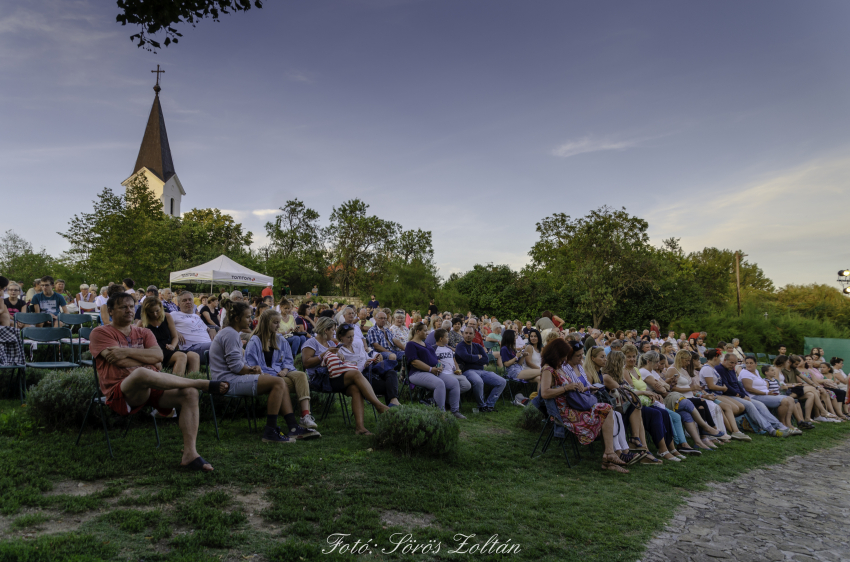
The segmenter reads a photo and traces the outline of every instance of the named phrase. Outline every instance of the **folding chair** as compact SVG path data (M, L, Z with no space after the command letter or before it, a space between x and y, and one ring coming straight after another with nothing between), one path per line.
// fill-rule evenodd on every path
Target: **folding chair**
M112 458L115 458L112 448L106 418L107 411L111 409L105 405L106 400L100 389L99 378L95 365L92 364L94 374L95 390L90 400L86 414L76 441L74 446L79 446L80 440L93 406L97 405L101 419L109 453ZM152 416L157 444L155 448L160 449L161 443L155 416ZM126 437L129 431L132 416L128 414L126 425L122 437Z
M100 324L100 315L97 307L94 302L80 302L79 305L80 310L80 314L85 314L90 316L94 322L98 325Z
M777 357L777 355L769 354L768 355L768 359L771 364L772 364Z
M44 362L26 362L26 366L35 369L71 369L76 368L80 365L73 361L74 356L73 347L71 345L71 361L65 360L64 353L61 343L62 339L71 339L72 335L70 328L46 328L28 327L23 329L22 334L23 339L36 343L60 344L53 347L53 351L54 361ZM18 317L23 315L20 313L16 315L16 322ZM58 361L56 350L58 346Z
M546 422L531 453L531 458L535 458L535 453L542 439L546 436L539 457L546 453L553 438L558 440L561 449L569 468L573 468L568 455L566 445L566 440L571 439L574 451L578 460L581 459L576 440L574 435L566 429L563 423L555 401L551 399L545 401L539 396L532 402L547 418Z
M213 395L208 392L211 410L213 417L216 435L216 439L220 440L218 424L217 423L217 417ZM205 372L207 379L211 381L209 366L209 350L204 350L204 364L200 367L202 372ZM223 419L232 400L236 400L242 397L225 396L221 397L227 401L227 404L222 415ZM251 429L251 416L255 414L255 412L249 412L246 404L246 414L248 415L249 425L249 429ZM256 419L254 416L254 425L256 429ZM240 402L237 400L236 404L237 408ZM236 408L234 408L234 419L235 417Z
M9 388L12 389L14 385L18 385L19 396L22 405L24 402L24 397L26 381L26 364L24 356L23 342L20 331L15 325L10 327L4 327L0 329L0 345L4 346L4 354L7 361L12 361L8 364L0 365L0 372L10 371Z
M84 327L80 329L79 334L81 339L90 340L90 336L93 328L88 327ZM80 348L80 353L79 357L78 362L81 366L93 366L93 360L85 360L81 359L82 352Z
M76 346L74 345L73 330L72 331L72 337L66 342L65 338L60 342L70 344L72 353L72 360L79 364L82 352L82 345L88 345L88 337L85 344L82 343L82 337L81 330L84 324L92 324L92 317L87 314L67 314L61 313L57 316L59 321L66 326L71 327L75 326L79 327ZM77 350L76 361L74 352L75 346Z

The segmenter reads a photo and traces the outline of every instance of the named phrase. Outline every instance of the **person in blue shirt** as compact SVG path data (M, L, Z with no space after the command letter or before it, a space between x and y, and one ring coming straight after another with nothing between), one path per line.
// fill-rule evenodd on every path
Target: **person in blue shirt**
M740 383L734 370L737 363L737 357L733 354L728 354L723 357L722 362L714 368L726 389L723 394L730 397L744 406L746 414L771 436L781 437L791 435L787 427L771 414L768 408L763 403L751 400L749 395Z
M53 325L58 327L58 319L57 317L59 313L67 313L67 304L63 296L53 291L54 279L50 276L46 276L41 279L40 285L42 289L42 293L36 293L31 302L35 309L35 313L47 313L52 315L53 319Z
M455 355L463 374L471 384L474 395L479 407L479 412L495 412L495 405L507 383L505 379L494 373L483 369L489 362L487 352L483 346L473 342L475 332L471 326L467 326L462 330L463 341L458 344L455 351ZM483 393L485 383L492 388L491 389L485 402Z
M371 295L371 300L367 303L367 307L371 309L374 311L380 306L378 301L375 296L376 295Z

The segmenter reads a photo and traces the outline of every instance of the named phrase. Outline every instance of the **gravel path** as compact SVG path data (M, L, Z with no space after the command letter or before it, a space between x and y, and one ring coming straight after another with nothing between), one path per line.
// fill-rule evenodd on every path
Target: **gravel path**
M712 484L710 491L694 494L685 501L687 505L679 508L670 524L648 543L642 562L680 561L711 562L730 560L753 562L768 561L824 561L833 562L850 560L850 439L838 447L799 457L791 457L784 463L754 470L735 480L724 484Z

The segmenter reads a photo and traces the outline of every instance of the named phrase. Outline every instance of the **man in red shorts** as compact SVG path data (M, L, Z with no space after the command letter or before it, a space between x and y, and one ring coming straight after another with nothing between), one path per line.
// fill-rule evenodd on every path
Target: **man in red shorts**
M99 377L101 390L106 398L106 405L123 417L150 405L162 414L170 415L174 407L180 407L179 425L183 434L184 444L181 466L194 470L211 472L214 468L197 453L196 442L199 415L198 390L224 395L230 387L226 382L222 382L190 379L159 372L163 355L151 330L133 326L135 302L132 296L126 293L118 293L109 298L107 308L113 324L101 326L92 331L90 338L90 350L94 359Z

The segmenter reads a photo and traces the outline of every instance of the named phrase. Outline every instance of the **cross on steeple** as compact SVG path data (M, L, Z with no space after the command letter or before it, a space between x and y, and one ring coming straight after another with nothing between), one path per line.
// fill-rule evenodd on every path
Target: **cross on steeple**
M150 72L158 74L157 75L156 85L153 88L157 96L161 89L159 85L159 82L160 74L165 72L164 70L160 70L160 66L158 63L157 68L157 70L153 70Z

